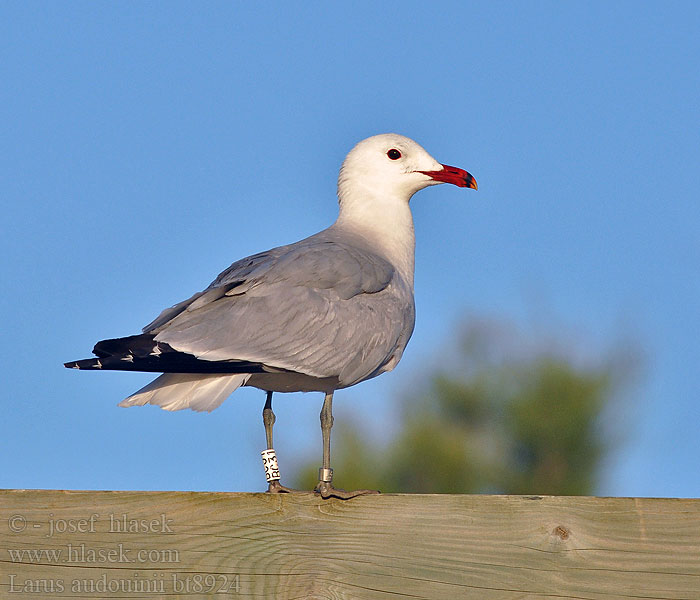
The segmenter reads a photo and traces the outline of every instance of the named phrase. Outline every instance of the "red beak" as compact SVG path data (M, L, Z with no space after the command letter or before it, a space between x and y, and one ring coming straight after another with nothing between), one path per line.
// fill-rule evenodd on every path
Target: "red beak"
M455 167L447 165L442 165L443 170L435 171L418 171L437 181L454 184L460 187L465 187L477 190L477 183L473 176L465 170Z

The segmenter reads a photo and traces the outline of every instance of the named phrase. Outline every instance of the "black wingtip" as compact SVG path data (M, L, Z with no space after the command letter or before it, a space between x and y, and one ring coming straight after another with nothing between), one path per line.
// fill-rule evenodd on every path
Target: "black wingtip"
M195 356L174 351L169 351L158 355L136 356L129 354L118 356L105 356L68 362L63 364L67 368L82 370L109 370L166 373L217 373L224 374L247 373L264 373L266 369L263 364L244 361L213 361L199 360Z
M88 369L100 369L102 365L100 363L100 359L82 359L84 360L72 361L64 363L64 367L72 369L77 369L81 370Z

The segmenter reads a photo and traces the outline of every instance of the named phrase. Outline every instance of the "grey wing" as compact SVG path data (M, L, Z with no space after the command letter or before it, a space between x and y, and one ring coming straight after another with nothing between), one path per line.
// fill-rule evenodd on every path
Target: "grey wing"
M158 317L142 329L143 333L151 333L161 328L184 311L191 311L216 300L234 288L240 286L259 269L264 269L274 263L280 254L284 253L288 246L284 246L247 257L233 263L221 273L217 277L205 290L196 293L189 298L183 301L163 310Z
M413 329L414 313L412 292L398 276L391 264L379 256L339 242L312 238L284 248L258 265L241 282L233 272L218 278L219 285L208 290L159 329L156 339L205 360L248 360L317 377L339 377L341 385L349 385L377 374L390 362L390 369L397 361ZM218 294L215 299L199 304L206 294ZM220 288L236 283L221 294Z

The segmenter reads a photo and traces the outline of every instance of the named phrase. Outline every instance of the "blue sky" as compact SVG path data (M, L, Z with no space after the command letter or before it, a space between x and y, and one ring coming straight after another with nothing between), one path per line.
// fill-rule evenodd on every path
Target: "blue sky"
M700 276L700 213L697 190L700 173L700 5L696 3L577 2L381 3L266 5L234 2L184 3L4 2L0 10L1 195L3 268L1 370L3 401L0 486L11 488L262 490L265 484L259 454L265 443L260 414L265 396L255 389L239 390L213 414L117 408L116 403L152 378L144 373L78 373L62 368L63 361L87 357L96 340L135 333L162 309L201 289L234 259L309 235L329 225L336 217L335 183L341 160L354 143L372 134L394 131L416 139L440 161L470 170L480 184L477 194L442 185L421 192L412 200L417 236L416 291L417 329L396 371L336 394L336 419L364 419L375 434L387 426L399 397L447 354L457 322L472 315L506 319L525 331L546 331L594 361L621 340L632 340L644 355L640 371L618 415L623 441L609 460L598 493L608 495L700 496ZM319 394L277 395L276 445L282 469L320 455Z

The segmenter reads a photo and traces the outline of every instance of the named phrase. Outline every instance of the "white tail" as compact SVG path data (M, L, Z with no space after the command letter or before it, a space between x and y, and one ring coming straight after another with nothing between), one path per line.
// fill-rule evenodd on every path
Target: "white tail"
M118 404L122 407L142 406L148 403L159 406L165 410L174 411L189 408L196 411L211 411L218 407L232 392L246 382L251 374L235 374L231 375L211 374L195 374L165 373Z

